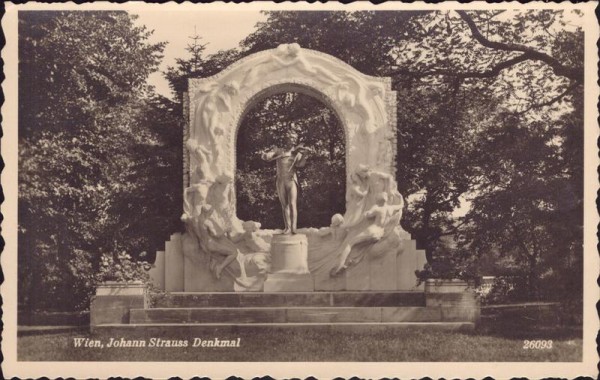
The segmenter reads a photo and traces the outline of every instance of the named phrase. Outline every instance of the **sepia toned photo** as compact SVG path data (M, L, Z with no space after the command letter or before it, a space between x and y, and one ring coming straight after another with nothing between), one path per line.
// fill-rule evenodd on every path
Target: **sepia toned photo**
M6 37L2 153L3 216L3 374L24 377L228 377L319 378L352 377L571 377L596 375L598 318L597 179L598 24L593 4L484 4L277 4L262 2L250 4L10 4L1 24Z

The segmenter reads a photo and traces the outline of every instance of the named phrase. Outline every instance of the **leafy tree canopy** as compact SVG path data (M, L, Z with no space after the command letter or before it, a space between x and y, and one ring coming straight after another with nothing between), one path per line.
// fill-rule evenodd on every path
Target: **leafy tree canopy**
M181 161L179 129L182 124L168 111L174 107L167 100L153 97L146 83L147 76L157 68L165 44L149 44L150 32L134 23L135 18L124 12L79 12L21 12L19 22L19 128L19 223L20 241L19 264L21 300L33 307L53 299L53 304L67 308L85 304L93 284L93 277L103 253L115 255L123 250L139 258L141 251L155 251L177 227L175 215L180 207L180 192L171 191L170 184L182 183L177 173Z

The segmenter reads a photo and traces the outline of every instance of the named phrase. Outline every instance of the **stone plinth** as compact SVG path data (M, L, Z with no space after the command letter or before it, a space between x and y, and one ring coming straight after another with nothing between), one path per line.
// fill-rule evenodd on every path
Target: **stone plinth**
M171 235L170 240L165 243L165 291L184 291L184 258L181 241L181 234L178 233Z
M90 328L92 332L96 326L104 324L125 323L129 323L130 314L130 310L134 308L140 308L144 309L148 307L146 287L143 283L131 283L107 282L97 287L96 294L92 299L90 307Z
M480 315L480 309L479 302L473 288L465 281L455 279L451 280L435 279L428 279L425 283L426 307L433 307L444 308L447 319L457 315L463 318L465 318L471 322L478 322Z
M271 244L271 268L264 285L264 292L281 292L310 291L314 290L314 283L308 269L307 259L308 255L308 245L306 236L302 234L294 235L274 235Z
M303 274L309 273L307 261L308 253L308 244L306 235L299 234L293 235L274 235L271 244L271 264L270 273L280 273Z

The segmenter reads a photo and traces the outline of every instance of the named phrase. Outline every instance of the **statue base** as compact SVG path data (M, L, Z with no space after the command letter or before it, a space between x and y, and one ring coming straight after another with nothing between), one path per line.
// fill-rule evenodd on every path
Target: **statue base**
M264 283L263 292L309 292L314 291L314 284L312 276L309 273L303 274L275 273L270 273Z
M293 235L274 235L271 244L271 268L264 285L264 292L287 292L314 291L314 282L312 277L309 272L307 263L308 251L308 244L306 235L299 234Z

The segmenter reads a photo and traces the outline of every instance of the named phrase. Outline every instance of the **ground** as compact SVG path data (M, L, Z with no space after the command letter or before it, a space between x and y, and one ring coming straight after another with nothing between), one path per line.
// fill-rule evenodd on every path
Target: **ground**
M18 356L20 361L379 361L383 362L426 361L464 361L468 362L487 361L528 361L533 362L554 361L582 361L582 338L580 329L555 328L548 330L518 330L512 329L499 331L479 329L473 332L454 332L410 330L365 333L300 331L275 331L267 333L257 331L223 334L217 337L222 340L240 338L240 348L211 348L207 347L167 348L74 348L74 337L92 337L85 332L49 333L21 336L18 343ZM552 340L552 348L538 349L523 349L525 339ZM169 336L168 339L186 339L193 341L193 336ZM129 339L144 338L132 335L123 337ZM214 336L202 336L201 339L214 339ZM99 337L107 342L107 337Z

